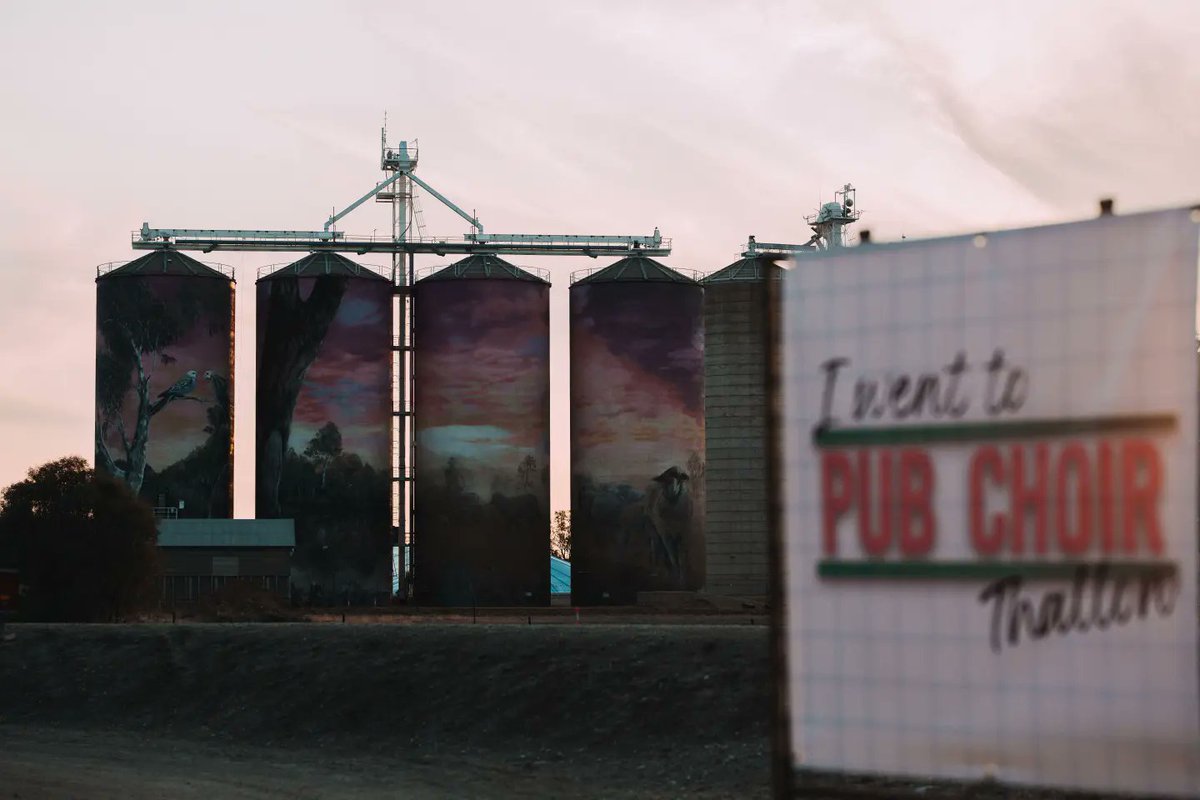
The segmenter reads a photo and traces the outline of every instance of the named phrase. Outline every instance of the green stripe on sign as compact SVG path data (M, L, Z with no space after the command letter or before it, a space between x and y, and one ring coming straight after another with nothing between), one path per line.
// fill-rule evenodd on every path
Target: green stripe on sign
M882 427L840 428L817 428L813 434L813 442L818 447L831 447L939 443L1036 438L1109 433L1153 432L1168 432L1175 429L1177 422L1175 414L1149 414L1145 415L1121 415L1080 418L1002 421Z
M1111 577L1150 574L1174 574L1179 567L1173 561L1126 561L1104 562L1066 561L1051 562L1043 561L892 561L826 559L818 562L817 577L832 579L929 580L964 580L993 579L1016 576L1031 580L1072 579L1079 569L1094 570L1105 567Z

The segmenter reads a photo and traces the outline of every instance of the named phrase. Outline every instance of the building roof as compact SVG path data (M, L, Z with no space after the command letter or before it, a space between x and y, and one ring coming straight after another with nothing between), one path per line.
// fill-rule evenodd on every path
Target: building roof
M550 590L552 594L569 594L571 591L571 563L551 555L550 560Z
M615 282L661 282L695 284L695 280L654 260L644 256L635 255L624 258L577 281L574 285Z
M775 278L781 278L785 269L777 262L783 257L775 254L761 254L744 257L724 268L705 277L701 282L707 284L731 282L744 282L761 281L764 269L771 269Z
M135 277L165 275L170 276L186 276L210 278L217 278L228 281L232 280L231 276L223 273L196 260L180 252L169 249L160 249L148 253L141 257L109 271L97 277L97 281L123 277Z
M476 254L467 257L425 277L420 282L447 280L472 279L487 279L514 280L543 283L549 286L549 282L538 276L491 254Z
M259 278L260 281L289 277L316 277L328 275L363 278L391 282L386 277L337 253L331 252L316 252L308 255L295 262L284 266Z
M238 547L257 548L290 548L295 546L294 520L288 519L162 519L157 522L159 526L158 545L162 547L234 548Z

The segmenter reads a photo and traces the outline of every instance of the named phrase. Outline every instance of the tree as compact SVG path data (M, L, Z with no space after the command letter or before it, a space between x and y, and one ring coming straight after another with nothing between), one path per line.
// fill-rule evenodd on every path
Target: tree
M154 594L161 574L155 520L151 508L138 498L125 482L89 467L84 458L67 457L30 469L27 478L4 489L0 505L0 549L13 553L27 591L21 610L31 618L49 621L111 621L120 619L144 606Z
M463 469L457 457L450 457L444 467L444 480L447 491L453 495L464 494L468 477L467 471Z
M522 487L528 489L531 485L534 476L537 471L537 461L532 454L527 454L518 467L518 474Z
M140 491L145 471L145 452L154 405L150 396L151 363L145 356L162 350L177 341L188 323L180 312L195 314L195 308L173 309L151 291L143 280L122 280L103 283L98 289L98 331L107 348L98 355L97 374L97 402L100 412L97 416L95 434L96 464L110 474L125 481L136 493ZM134 427L131 433L126 430L122 413L125 395L131 385L136 392L137 404ZM106 440L110 424L114 425L120 437L123 452L120 467L109 451Z
M551 530L551 554L569 562L571 555L572 547L571 510L560 510L554 512L554 518Z
M329 464L343 452L342 435L334 422L329 421L315 434L306 447L304 455L320 467L321 488L326 489L326 476Z
M294 277L272 279L264 313L264 332L259 360L257 404L257 433L258 483L256 491L256 506L259 517L279 517L281 513L279 498L280 481L287 453L295 405L306 373L315 358L342 301L349 280L344 277L323 275L314 279L312 290L305 301L301 299L299 280Z

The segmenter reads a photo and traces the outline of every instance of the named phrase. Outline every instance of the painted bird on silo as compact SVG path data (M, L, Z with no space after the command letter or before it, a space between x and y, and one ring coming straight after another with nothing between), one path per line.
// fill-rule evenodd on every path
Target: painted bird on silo
M218 374L211 370L206 370L204 377L212 384L214 395L219 405L224 408L229 408L229 403L228 384L226 378Z
M189 370L186 374L167 389L159 394L158 399L150 408L150 416L156 414L170 402L176 398L188 396L195 388L197 376L196 370Z

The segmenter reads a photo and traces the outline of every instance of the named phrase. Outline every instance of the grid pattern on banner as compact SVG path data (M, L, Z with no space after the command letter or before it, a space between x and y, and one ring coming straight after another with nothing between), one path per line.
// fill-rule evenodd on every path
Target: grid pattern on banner
M1200 704L1197 698L1196 551L1196 303L1197 227L1184 210L1025 230L858 250L800 261L787 279L784 350L786 559L788 666L796 763L819 768L970 779L993 775L1008 782L1193 795L1200 790ZM930 424L929 417L853 419L854 380L942 371L960 351L968 358L960 388L970 407L956 423L995 421L983 408L988 362L997 350L1029 376L1025 402L1003 418L1033 420L1170 412L1178 421L1171 431L1137 434L1154 442L1163 460L1163 498L1158 505L1166 558L1178 564L1179 588L1171 613L1152 613L1103 630L1074 631L994 646L995 604L980 600L986 579L953 581L823 580L815 573L823 551L819 452L812 442L827 387L822 363L844 357L831 397L837 427ZM937 532L931 560L976 560L969 541L968 462L976 444L927 444L934 465ZM838 558L863 558L854 513L847 513L836 527ZM1069 591L1069 582L1029 583L1020 590L1036 605L1046 591ZM1095 435L1071 439L1094 448Z

